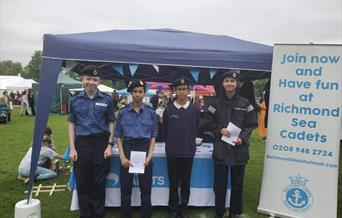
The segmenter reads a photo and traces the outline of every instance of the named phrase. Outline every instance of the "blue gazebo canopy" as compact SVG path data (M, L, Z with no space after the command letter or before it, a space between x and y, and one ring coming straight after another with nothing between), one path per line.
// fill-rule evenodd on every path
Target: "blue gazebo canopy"
M103 78L110 79L114 77L119 79L130 80L131 75L127 64L138 64L139 66L134 77L146 79L150 81L159 81L168 82L172 81L181 74L188 74L190 79L189 69L196 69L200 70L198 84L212 84L211 79L208 73L209 69L216 69L220 75L220 70L235 69L239 69L245 74L254 79L267 76L264 72L270 72L272 61L272 47L265 45L246 41L222 35L214 35L182 31L167 29L155 29L153 30L117 30L98 32L71 34L56 35L46 34L44 37L44 45L43 58L65 61L74 61L81 64L73 70L77 71L85 64L89 62L95 62L103 67L104 74ZM113 69L113 64L118 64L123 66L123 71L122 75ZM159 72L152 66L156 64L159 68Z
M212 84L220 74L229 69L239 69L242 78L255 79L269 77L271 69L273 48L270 46L242 40L222 35L214 35L166 29L153 29L149 30L117 30L71 34L44 34L43 51L43 57L40 75L37 110L33 142L33 147L29 187L31 191L35 171L44 132L47 122L48 115L56 85L57 79L62 66L66 66L71 62L77 63L73 70L77 72L85 64L91 63L101 66L104 73L101 78L108 79L121 79L128 81L134 78L142 78L148 81L170 82L182 75L194 80L198 84ZM136 72L132 74L131 65L137 67ZM197 78L193 79L192 71L197 72Z

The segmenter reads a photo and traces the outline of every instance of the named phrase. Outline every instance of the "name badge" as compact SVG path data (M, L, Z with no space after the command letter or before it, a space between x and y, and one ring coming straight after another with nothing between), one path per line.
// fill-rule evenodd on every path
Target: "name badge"
M107 104L103 103L97 103L95 104L96 106L107 107Z
M215 114L216 110L213 106L210 105L208 108L208 111L214 114Z

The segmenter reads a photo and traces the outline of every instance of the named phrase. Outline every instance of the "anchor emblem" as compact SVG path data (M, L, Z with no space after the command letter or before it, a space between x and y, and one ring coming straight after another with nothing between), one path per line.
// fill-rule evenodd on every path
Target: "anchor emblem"
M301 207L306 204L306 201L304 200L300 201L300 200L302 197L299 190L295 190L295 194L292 195L293 198L290 198L289 196L288 200L293 206L297 207ZM294 198L294 202L293 200Z
M285 186L282 192L283 198L283 202L286 207L295 212L303 213L311 208L313 201L313 197L311 191L306 187L306 183L310 181L309 180L299 175L295 175L297 176L290 176L289 179L291 184Z

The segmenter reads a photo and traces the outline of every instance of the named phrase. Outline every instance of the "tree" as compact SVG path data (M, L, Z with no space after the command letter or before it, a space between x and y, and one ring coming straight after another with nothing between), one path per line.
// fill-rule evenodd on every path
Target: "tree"
M73 79L80 81L80 77L79 74L76 73L72 71L68 71L70 72L66 72L66 75Z
M112 84L112 80L101 80L101 84L105 85L112 88L116 90L118 90L122 89L127 88L127 87L123 80L120 80L116 81L115 85Z
M11 60L0 61L0 75L17 75L22 73L23 71L23 69L21 63L17 62L14 62Z
M262 94L264 90L265 84L267 83L268 79L259 79L261 80L256 80L254 83L256 96L261 97L262 97Z
M38 50L36 51L35 51L31 58L30 62L28 64L25 68L25 78L28 78L33 79L37 81L39 80L39 77L42 60L42 51Z

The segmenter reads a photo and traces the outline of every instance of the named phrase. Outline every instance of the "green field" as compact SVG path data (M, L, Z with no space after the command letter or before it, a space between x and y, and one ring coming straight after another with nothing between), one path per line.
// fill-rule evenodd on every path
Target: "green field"
M26 198L25 190L27 190L27 186L17 179L17 167L20 161L28 149L32 140L34 125L34 117L20 117L16 109L12 115L12 121L8 124L0 124L0 131L1 136L0 143L0 197L0 217L14 217L14 209L15 203ZM264 155L264 144L260 138L254 133L252 137L250 151L251 159L247 167L244 188L244 197L245 217L255 218L260 217L268 217L256 212L259 199L262 175ZM41 201L41 209L42 217L56 218L73 217L79 217L79 213L70 211L71 193L67 191L54 193L51 197L44 193L40 194L37 198ZM53 130L53 138L56 145L58 153L63 153L65 148L68 143L67 128L67 117L58 115L50 115L48 124ZM190 211L191 217L213 217L213 208L202 208L192 207ZM338 217L342 217L342 201L341 162L340 160L338 203ZM43 185L52 184L56 182L59 184L66 184L68 179L62 172L57 178L42 182ZM154 217L167 217L167 207L153 207ZM105 217L119 217L119 208L109 208ZM135 213L135 217L139 217L138 207Z

